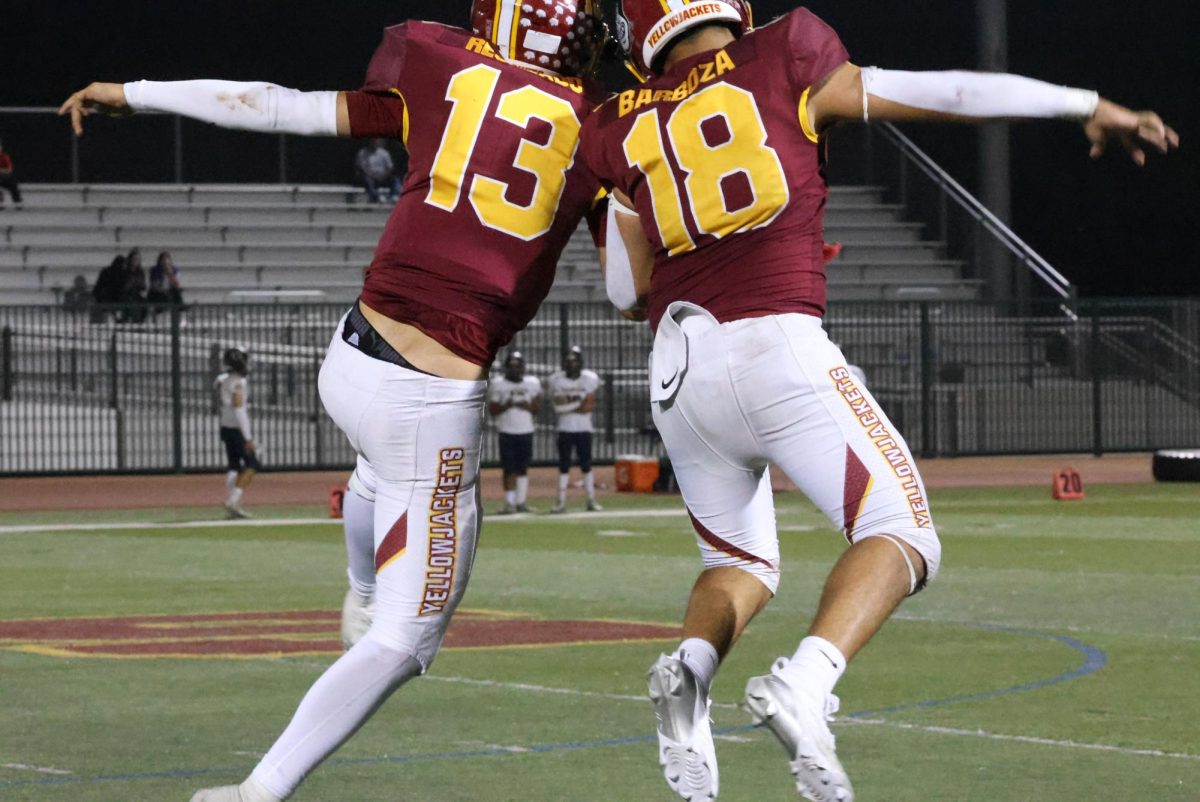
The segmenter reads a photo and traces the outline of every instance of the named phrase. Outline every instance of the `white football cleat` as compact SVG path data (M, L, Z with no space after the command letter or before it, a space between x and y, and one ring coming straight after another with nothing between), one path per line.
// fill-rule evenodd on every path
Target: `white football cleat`
M555 514L561 514L566 512L566 506L565 502L558 502L550 509L550 513Z
M603 511L603 507L597 502L593 499L587 500L586 510L594 512Z
M836 754L835 739L827 724L838 709L839 699L831 693L825 700L816 699L816 695L802 686L802 679L789 669L789 659L780 657L774 665L771 674L750 678L746 688L745 703L756 726L765 725L778 739L789 756L789 765L801 796L813 802L853 802L854 794L849 779Z
M701 687L690 669L677 658L662 654L648 672L648 692L655 708L659 749L659 762L668 785L682 798L691 802L715 799L718 793L718 770L709 717L711 702L706 688Z
M372 624L375 610L374 597L364 598L351 588L347 592L344 598L341 620L341 639L344 650L349 650L363 637Z
M193 795L190 802L283 802L280 798L274 795L255 779L251 777L238 786L227 786L200 790Z

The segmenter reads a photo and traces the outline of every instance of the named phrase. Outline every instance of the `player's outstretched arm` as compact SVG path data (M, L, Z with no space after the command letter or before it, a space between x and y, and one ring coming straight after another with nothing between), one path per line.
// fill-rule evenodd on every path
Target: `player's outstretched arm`
M1138 165L1144 164L1147 147L1165 153L1179 145L1179 135L1151 111L1136 112L1100 97L1096 92L1059 86L1012 74L955 71L947 72L911 72L858 67L847 62L833 71L810 95L808 107L809 119L818 132L839 121L944 121L976 123L1003 119L1072 119L1081 123L1092 145L1091 156L1099 157L1110 142L1119 142Z
M608 298L627 319L644 321L654 259L652 247L640 225L640 221L629 200L615 189L610 198L607 219L606 247L600 254Z
M69 115L76 135L83 135L84 118L93 114L121 116L141 111L156 111L177 114L227 128L272 133L285 133L313 136L350 136L350 119L345 93L332 91L306 92L261 82L237 82L213 80L167 82L93 83L72 95L60 106L59 115Z

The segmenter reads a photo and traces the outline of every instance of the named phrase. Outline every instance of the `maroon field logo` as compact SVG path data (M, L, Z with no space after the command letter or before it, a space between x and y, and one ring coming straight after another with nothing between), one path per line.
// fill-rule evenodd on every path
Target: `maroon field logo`
M245 659L316 655L336 655L342 651L339 635L340 615L337 611L286 611L278 612L254 612L0 621L0 649L52 656L137 659L170 658ZM679 639L679 628L645 623L597 620L542 620L497 611L458 610L448 631L444 649L473 649L556 646Z

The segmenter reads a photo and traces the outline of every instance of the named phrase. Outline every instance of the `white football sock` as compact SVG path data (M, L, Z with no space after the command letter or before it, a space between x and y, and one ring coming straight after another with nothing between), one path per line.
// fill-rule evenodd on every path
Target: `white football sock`
M589 501L595 501L595 491L594 474L590 471L583 474L583 482L587 497Z
M280 802L281 798L275 795L261 783L252 776L251 776L238 787L238 791L245 802Z
M237 479L239 475L237 471L227 471L225 483L227 491L231 491L235 488Z
M688 666L698 681L706 690L710 687L718 667L719 659L716 649L708 641L698 638L689 638L684 640L672 655Z
M516 480L516 501L518 505L526 504L528 493L528 485L529 483L528 476L518 476Z
M789 668L800 672L805 679L806 687L814 689L821 693L821 700L829 695L846 669L847 661L839 649L832 643L822 638L810 635L804 638L790 661Z
M347 572L350 586L360 597L369 598L374 593L375 583L374 502L366 499L351 490L346 491L343 501L343 515L344 531L347 555Z
M251 777L280 799L287 799L308 774L355 732L393 692L405 682L421 673L421 666L414 657L383 645L367 635L333 664L313 685L303 699L286 729L253 771Z
M558 479L558 500L560 505L565 504L569 483L569 473L560 473Z
M230 491L227 500L227 505L234 506L238 504L243 494L243 489L235 486Z
M507 506L514 507L517 503L517 494L516 490L505 490L505 502Z

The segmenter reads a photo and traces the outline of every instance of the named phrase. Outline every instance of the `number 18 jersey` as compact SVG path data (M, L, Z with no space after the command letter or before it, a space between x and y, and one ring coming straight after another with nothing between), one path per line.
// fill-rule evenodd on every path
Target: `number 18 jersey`
M391 136L402 139L410 157L402 195L388 220L363 286L362 302L390 318L417 326L451 351L477 364L486 364L532 317L550 289L561 250L598 195L599 183L576 162L581 123L605 95L591 84L518 66L497 56L488 42L463 29L414 20L388 29L370 64L363 90L346 94L353 136Z
M632 199L656 255L649 302L650 323L655 327L669 303L681 299L703 306L722 322L748 317L795 312L821 316L826 306L822 219L828 190L821 172L817 137L807 122L806 105L810 88L849 58L836 33L807 9L799 8L767 26L750 32L720 51L712 51L681 60L663 75L610 99L586 121L583 133L584 159L605 185L618 188Z

